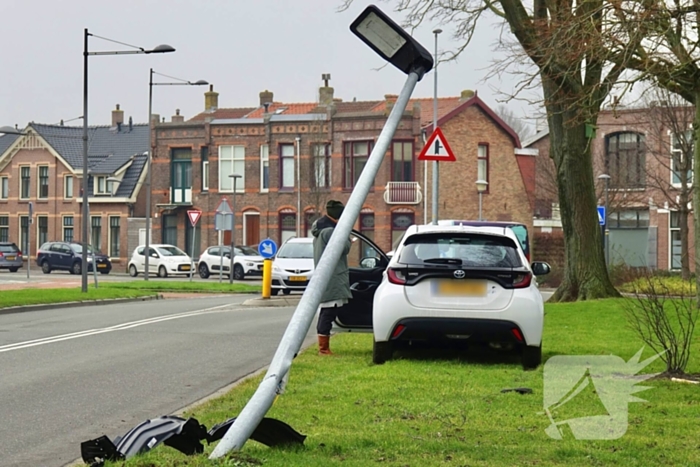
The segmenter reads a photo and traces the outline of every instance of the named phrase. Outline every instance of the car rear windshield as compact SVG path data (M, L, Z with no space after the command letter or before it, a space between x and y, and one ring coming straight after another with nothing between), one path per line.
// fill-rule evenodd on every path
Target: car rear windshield
M186 256L186 253L179 249L179 248L172 246L169 246L165 247L158 247L157 249L159 253L163 256Z
M291 242L283 245L277 255L277 258L313 258L313 243L301 243Z
M521 267L522 263L518 254L516 244L510 239L506 237L478 234L446 233L430 234L414 235L408 238L400 254L399 262L405 264L460 264L464 267L495 268L514 268Z
M236 253L238 254L250 256L257 256L258 252L252 248L247 246L237 246L236 249Z
M15 253L19 251L15 244L0 244L0 252L3 253Z

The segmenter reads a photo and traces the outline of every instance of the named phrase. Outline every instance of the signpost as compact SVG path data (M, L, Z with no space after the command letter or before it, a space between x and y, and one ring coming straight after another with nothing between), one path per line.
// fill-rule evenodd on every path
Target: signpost
M445 137L439 127L435 126L434 130L423 149L419 155L417 160L426 161L434 161L433 169L432 204L432 223L436 225L438 220L438 210L439 184L438 165L439 161L450 162L456 161L456 158Z
M191 258L190 279L190 283L193 279L194 265L195 238L196 236L196 226L200 218L201 218L202 212L198 210L188 210L187 212L190 222L192 226Z
M605 258L606 266L609 264L609 253L608 244L609 240L607 235L608 229L607 231L606 218L606 206L597 206L597 211L599 223L600 227L601 226Z
M274 241L269 238L259 243L258 250L259 254L264 258L263 265L262 299L269 299L271 295L271 280L272 258L276 255L278 247Z
M31 256L30 252L31 238L31 226L33 222L33 203L29 201L28 206L28 234L26 255L27 257L27 279L30 280L30 274ZM40 246L41 245L37 245L37 251Z
M215 214L215 230L220 232L223 231L232 230L233 226L233 212L231 207L228 202L227 198L223 197L217 208ZM219 253L220 257L219 278L219 283L222 283L222 274L224 253L221 235L219 233ZM233 264L233 258L232 260L232 266Z

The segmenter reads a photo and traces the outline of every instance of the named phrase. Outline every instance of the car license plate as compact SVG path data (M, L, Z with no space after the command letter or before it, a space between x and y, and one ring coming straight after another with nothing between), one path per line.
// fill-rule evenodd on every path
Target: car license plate
M477 297L486 297L487 285L486 281L454 280L448 280L437 282L437 291L433 295L442 296L454 296Z
M96 266L99 268L106 268L107 266L107 264L101 263Z
M308 277L304 276L290 276L289 281L293 281L297 282L306 281Z
M185 271L189 271L191 269L190 265L182 265L180 268L180 270Z
M16 257L14 256L6 256L6 259L9 261L14 261Z

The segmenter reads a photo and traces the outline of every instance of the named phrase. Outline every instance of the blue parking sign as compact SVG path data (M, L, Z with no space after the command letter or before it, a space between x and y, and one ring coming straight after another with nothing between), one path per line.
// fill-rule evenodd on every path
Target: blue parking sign
M606 223L606 207L604 206L598 206L597 208L599 223L601 225L605 225Z
M270 258L274 257L277 252L277 245L272 239L267 239L260 242L258 249L260 255L264 258Z

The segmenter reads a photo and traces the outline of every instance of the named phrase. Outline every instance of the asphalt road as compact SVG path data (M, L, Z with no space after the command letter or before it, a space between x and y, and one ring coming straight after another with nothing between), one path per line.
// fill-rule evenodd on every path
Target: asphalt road
M239 304L250 296L220 297L156 301L0 315L0 466L62 466L80 456L80 442L106 434L113 439L144 420L173 413L213 393L232 382L269 364L294 308L242 308Z

